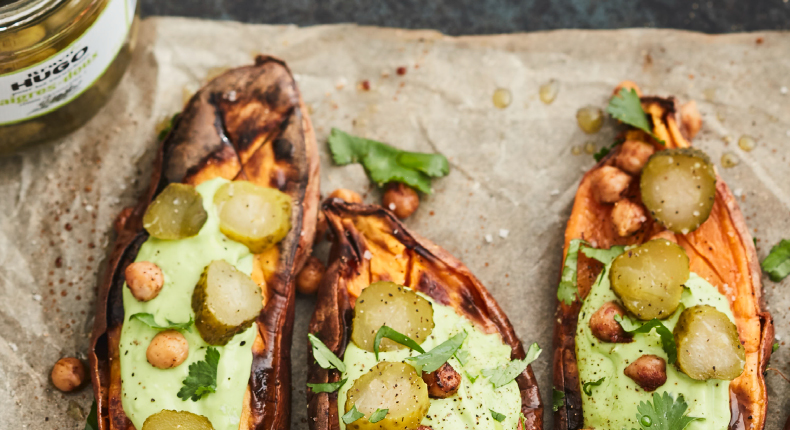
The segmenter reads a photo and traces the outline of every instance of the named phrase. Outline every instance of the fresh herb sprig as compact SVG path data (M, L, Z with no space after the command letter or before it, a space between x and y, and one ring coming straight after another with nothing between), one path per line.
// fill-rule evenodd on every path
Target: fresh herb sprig
M319 383L314 384L312 383L305 384L315 393L325 393L323 392L329 393L334 392L344 385L347 379L343 379L337 382Z
M667 360L669 364L674 364L677 360L677 348L672 331L667 328L661 321L655 318L640 326L633 323L629 317L624 318L619 315L615 315L614 318L628 334L646 334L655 329L660 338L662 344L662 348L667 355Z
M353 405L351 410L342 416L342 419L345 424L350 424L364 417L364 414L357 410L356 405Z
M565 392L555 389L557 388L553 388L552 397L552 410L555 412L559 410L564 404Z
M374 339L374 351L376 360L379 361L379 352L380 344L383 338L387 338L393 341L424 354L425 352L423 348L415 341L409 337L385 325L379 328Z
M677 399L673 399L671 395L666 391L661 394L654 392L652 396L653 401L642 401L637 408L637 412L636 418L641 430L682 430L695 420L703 420L703 418L692 417L686 416L688 406L682 395L678 395Z
M136 313L131 316L130 319L136 319L142 322L152 328L159 330L187 330L193 324L193 320L191 316L188 322L180 323L176 323L166 319L168 325L161 325L157 323L153 315L149 313Z
M468 334L464 331L459 333L427 352L416 356L407 358L407 360L413 361L416 366L420 366L423 372L432 372L438 369L452 357L460 349Z
M500 422L504 421L506 417L506 415L495 411L493 409L489 409L490 413L491 413L492 417L495 421Z
M761 266L762 270L766 272L771 280L778 283L790 274L790 240L782 239L777 245L773 246L768 256L762 261Z
M611 98L606 111L614 118L645 132L662 144L666 144L659 138L654 134L647 116L642 107L640 98L634 89L621 88L620 92Z
M311 344L314 358L320 367L327 369L336 369L342 373L346 371L345 364L318 338L312 334L308 334L308 338Z
M427 194L432 192L431 179L446 176L449 172L449 163L443 155L411 152L400 150L384 143L351 135L333 127L328 140L329 148L335 163L339 165L344 165L357 162L362 164L371 180L380 185L390 182L400 182Z
M577 270L578 254L580 247L583 242L581 239L572 239L569 244L567 253L564 261L561 279L557 292L558 300L570 306L576 299L578 290L577 285Z
M216 348L208 347L205 356L204 360L194 362L189 366L187 378L182 381L183 385L177 394L178 397L185 401L189 399L196 402L206 395L216 392L217 382L217 371L220 354Z
M537 343L533 343L528 350L525 358L520 360L513 360L506 364L506 365L491 369L484 369L482 372L483 376L487 377L494 386L494 388L499 388L511 382L520 374L524 371L529 364L536 360L542 351Z
M604 377L595 381L589 382L585 382L583 385L582 389L584 393L588 396L592 396L592 388L595 387L599 386L603 383L606 378Z

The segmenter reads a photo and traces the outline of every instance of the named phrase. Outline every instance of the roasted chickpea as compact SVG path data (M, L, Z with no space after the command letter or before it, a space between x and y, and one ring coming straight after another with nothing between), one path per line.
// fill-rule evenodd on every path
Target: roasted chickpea
M348 203L362 203L362 198L360 194L354 191L346 189L340 188L333 191L328 197L330 199L337 198L342 200Z
M636 140L627 140L622 145L615 159L615 164L624 171L631 174L638 174L642 169L651 155L656 151L652 144Z
M151 300L158 296L163 286L164 278L162 271L156 264L146 261L141 261L130 264L126 269L125 274L126 282L133 296L139 301L146 302Z
M681 106L680 112L681 122L681 128L689 139L693 139L700 130L702 125L702 119L695 101L693 100Z
M611 343L628 343L632 341L632 336L626 332L614 318L615 315L620 315L621 317L625 315L625 310L617 303L613 301L606 303L599 308L591 317L589 324L592 334L601 341Z
M460 386L461 378L460 374L448 363L444 363L443 365L433 372L423 372L422 377L428 388L428 393L431 398L446 398L455 394Z
M326 268L322 262L314 256L310 256L305 265L299 273L296 279L296 283L297 291L302 294L309 295L315 294L326 271Z
M167 330L159 333L153 338L147 349L146 354L147 360L151 365L160 369L167 369L177 367L185 361L189 353L189 345L183 334L175 330Z
M64 392L71 392L83 385L86 377L86 373L84 365L79 359L72 357L65 357L57 361L51 372L51 379L56 388Z
M618 235L623 237L628 236L639 230L644 222L648 220L644 208L640 205L627 199L621 199L615 203L614 207L611 213L611 218L616 228Z
M624 374L633 380L644 390L650 392L655 390L663 385L667 381L666 364L664 359L655 355L643 355L629 365L624 370Z
M397 182L390 182L387 186L382 198L384 207L390 210L400 219L405 219L415 212L419 206L419 197L416 191L407 185Z
M631 176L616 167L610 166L603 166L593 173L592 181L593 193L595 197L599 202L606 203L613 203L621 199L621 196L629 186L631 181Z
M639 97L642 97L642 92L638 86L635 82L628 80L620 82L613 92L613 95L619 95L622 89L624 88L630 91L633 89Z

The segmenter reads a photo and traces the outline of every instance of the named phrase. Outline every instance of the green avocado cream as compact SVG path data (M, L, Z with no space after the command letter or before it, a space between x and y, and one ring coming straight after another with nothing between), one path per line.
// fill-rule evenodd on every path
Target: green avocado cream
M445 399L430 399L430 406L427 416L421 423L436 430L476 429L483 430L516 429L520 415L521 399L517 383L513 381L497 389L493 385L481 372L485 369L496 368L510 361L511 347L503 343L500 334L485 334L476 328L471 322L457 314L454 309L437 303L427 296L419 294L431 302L433 309L435 326L430 336L421 345L426 352L464 330L469 334L460 350L468 354L464 366L453 356L448 362L463 378L457 393ZM338 395L339 416L345 415L345 405L348 391L356 380L377 364L374 353L360 349L353 342L349 342L344 355L344 360L347 370L343 377L349 379L340 389ZM378 353L380 361L400 362L411 356L419 355L419 352L406 349ZM505 415L505 419L500 423L493 419L490 409ZM340 420L340 430L345 430L345 424Z
M611 289L608 275L609 265L593 286L580 311L576 336L576 352L581 384L605 378L602 384L591 388L592 396L581 393L585 428L608 429L637 428L637 407L640 402L652 401L652 393L644 391L631 379L624 374L624 369L642 355L651 354L668 359L661 346L659 337L654 330L647 334L636 334L632 343L604 343L593 336L589 327L589 321L593 313L604 304L618 299ZM729 381L716 380L698 381L690 378L681 372L674 365L666 364L667 380L655 393L669 392L675 398L681 393L688 404L688 416L704 418L704 421L692 421L685 430L727 429L730 419ZM669 318L662 323L672 331L683 308L702 304L711 305L734 320L726 298L714 286L692 272L681 297L681 307Z
M198 235L180 240L161 240L151 237L140 248L136 261L149 261L158 265L164 273L164 286L157 297L147 302L137 302L125 284L123 290L124 320L120 341L120 365L122 381L122 402L124 411L137 429L141 429L146 418L162 410L187 411L207 417L211 422L215 430L238 429L244 396L250 375L252 359L251 347L256 336L256 325L237 335L225 346L214 347L220 352L216 392L206 395L197 401L183 400L177 396L191 363L204 360L207 344L203 341L194 325L182 332L189 343L189 355L186 361L175 368L163 370L148 364L146 352L151 339L159 332L137 319L129 320L136 313L152 313L159 325L167 325L167 320L180 323L194 319L191 303L193 290L204 268L213 260L224 260L248 275L252 273L253 257L246 246L231 240L220 233L218 216L213 203L214 192L228 180L214 179L195 187L203 198L203 204L208 214L208 218Z

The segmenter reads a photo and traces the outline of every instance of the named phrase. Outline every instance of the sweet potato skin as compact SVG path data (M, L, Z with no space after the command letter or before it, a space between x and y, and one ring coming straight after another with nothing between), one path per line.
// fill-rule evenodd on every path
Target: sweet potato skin
M318 204L319 163L314 133L294 80L285 63L273 57L259 56L254 65L233 69L212 80L191 99L160 147L155 163L150 187L134 208L122 212L116 224L117 237L98 291L96 314L89 353L92 380L98 408L100 430L125 430L134 428L122 409L118 346L123 315L122 293L124 268L134 260L139 248L148 236L142 227L142 217L149 203L168 183L181 182L195 185L217 177L250 181L262 186L275 187L293 198L292 229L284 240L266 252L255 256L252 278L260 283L265 280L264 308L257 320L258 336L253 346L253 361L248 389L245 395L240 429L288 429L290 424L290 354L295 296L294 283L296 274L309 256L313 241Z
M715 203L710 217L699 229L686 235L676 234L675 238L689 256L691 270L710 280L729 300L747 356L745 372L730 383L732 418L728 429L762 429L765 425L767 405L767 394L763 375L770 357L773 334L772 320L763 303L760 268L753 242L736 202L726 184L717 176ZM598 248L643 243L663 229L650 218L633 236L623 237L618 235L610 221L611 205L600 204L593 198L590 178L597 169L614 163L620 148L616 147L610 154L584 175L579 186L565 234L564 256L572 239L583 238ZM555 388L565 392L565 403L555 414L555 429L567 430L584 428L581 393L575 354L575 332L581 303L576 301L569 305L559 302L554 334L553 384ZM642 97L643 108L652 120L655 134L665 141L668 148L690 146L678 124L677 102L672 98ZM601 264L580 254L578 264L578 279L579 297L585 298L601 269ZM637 180L626 193L625 197L641 203ZM651 142L642 132L629 130L625 137ZM654 143L657 150L664 149L660 144Z
M336 199L328 199L322 206L334 238L330 254L330 264L319 288L316 308L308 329L326 344L338 357L342 357L350 338L354 302L363 288L376 281L387 280L404 285L428 295L438 302L452 307L459 313L470 319L478 328L487 333L499 332L505 343L511 346L513 359L525 358L525 352L509 321L491 295L463 264L437 245L411 232L390 212L380 207L346 203ZM308 389L308 425L311 430L326 430L339 428L337 393L314 393ZM543 408L535 377L529 365L516 379L521 392L522 402L521 410L526 418L526 430L543 429ZM324 369L317 365L309 348L308 355L308 383L337 382L341 376L338 371ZM370 251L369 258L364 257Z

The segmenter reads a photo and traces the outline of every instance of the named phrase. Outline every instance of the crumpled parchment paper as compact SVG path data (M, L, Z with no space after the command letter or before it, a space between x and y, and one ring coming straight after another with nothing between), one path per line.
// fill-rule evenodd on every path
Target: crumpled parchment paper
M112 238L112 220L123 207L132 204L147 185L156 144L156 125L181 108L184 98L222 68L250 63L257 52L283 57L295 73L316 128L321 151L323 195L341 186L362 192L370 203L381 199L359 165L334 167L325 144L331 126L408 149L443 152L451 162L451 175L434 182L435 193L425 197L408 225L458 256L481 279L504 308L524 343L539 342L545 352L534 365L547 406L547 429L551 421L550 350L563 232L579 178L595 162L588 152L573 155L589 141L597 148L612 142L615 124L609 120L599 133L587 136L576 126L575 111L585 105L604 107L614 86L623 79L637 80L646 94L671 95L698 102L705 123L695 143L710 154L739 200L762 259L780 238L790 236L790 58L790 33L771 33L713 36L666 30L576 31L452 38L434 32L371 28L348 25L310 27L251 25L172 18L154 18L143 21L132 66L107 106L83 128L59 141L0 159L0 417L3 428L82 429L92 396L89 386L75 394L61 394L48 381L52 364L62 356L84 357L91 328L96 284ZM307 324L314 305L311 297L298 297L294 335L292 429L306 429L305 372ZM776 284L765 279L765 290L780 344L790 336L789 280ZM779 429L790 411L790 385L770 370L767 377L770 400L768 429ZM539 85L557 79L560 93L551 105L538 99ZM770 366L788 374L790 346L778 349ZM513 101L505 110L494 107L491 97L497 88L509 89ZM751 153L737 148L740 135L752 135L759 144ZM731 169L721 168L722 154L732 153L741 162ZM317 254L326 256L326 244L318 247Z

